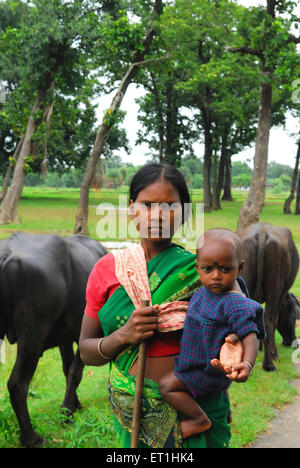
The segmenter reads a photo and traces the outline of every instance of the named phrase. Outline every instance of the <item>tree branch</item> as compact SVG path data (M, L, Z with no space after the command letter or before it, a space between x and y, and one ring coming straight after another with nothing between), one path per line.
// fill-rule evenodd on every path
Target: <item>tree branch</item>
M160 15L162 11L163 7L163 5L162 0L155 0L155 4L154 5L153 10L150 16L150 20L148 26L145 38L143 42L144 51L142 52L137 52L134 59L134 62L138 63L144 60L145 55L149 53L150 47L151 44L155 33L154 30L153 25L153 21L156 15Z
M262 51L258 49L252 49L245 46L237 48L232 48L229 46L225 46L225 50L230 52L233 53L238 53L255 55L261 59L263 56Z
M141 66L152 62L157 62L162 61L171 57L172 56L168 54L164 54L166 55L159 57L150 59L146 59L139 62L135 62L133 65L137 66Z

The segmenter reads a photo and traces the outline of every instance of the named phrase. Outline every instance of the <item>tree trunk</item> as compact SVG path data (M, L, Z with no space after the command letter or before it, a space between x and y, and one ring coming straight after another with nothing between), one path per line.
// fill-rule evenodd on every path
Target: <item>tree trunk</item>
M4 199L6 195L9 185L10 180L12 175L15 164L10 163L6 172L5 179L4 177L2 188L0 195L0 201L1 203ZM24 138L23 136L19 141L13 155L13 159L14 158L16 162L18 158L21 150Z
M158 123L159 145L159 161L163 163L164 157L164 131L165 127L163 118L163 114L159 92L156 85L155 79L153 73L150 73L152 83L152 87L150 87L151 93L154 95L156 111L157 115Z
M79 203L76 218L74 233L78 233L88 235L88 214L89 190L96 171L97 163L99 159L107 140L110 128L111 128L113 119L107 121L107 113L106 113L98 130L93 149L91 153L81 186ZM113 100L109 109L111 117L119 109L127 89L138 70L138 64L132 64L123 79Z
M284 213L287 214L291 214L291 204L293 201L295 194L297 182L298 173L300 158L300 140L299 138L297 154L296 156L295 167L293 173L291 184L291 191L289 196L286 200L284 204Z
M231 154L227 152L225 163L225 175L223 191L223 195L222 200L225 201L233 201L232 192L231 193L232 185L232 171Z
M295 215L300 215L300 171L298 174L297 192L296 200Z
M224 180L225 168L227 156L227 152L228 152L227 148L228 132L225 128L224 133L222 140L221 153L218 171L218 173L216 185L216 204L217 208L215 209L221 209L221 205L220 200L221 196L221 192L224 185Z
M125 94L129 85L138 72L139 67L144 59L145 55L149 52L151 43L154 36L154 31L150 23L144 42L144 49L143 53L137 53L134 61L123 78L120 84L116 94L113 99L109 111L104 116L101 124L98 130L93 149L91 153L81 186L79 203L76 215L76 220L74 229L74 233L78 233L88 235L88 216L89 190L96 168L98 159L101 155L104 147L106 143L109 132L113 124L113 118L117 111L120 107ZM162 10L162 0L156 0L152 16L155 14L160 14Z
M44 141L43 156L43 160L41 164L41 172L42 176L46 179L47 175L47 164L48 144L48 140L50 131L51 121L52 116L54 107L54 98L53 100L53 101L47 105L47 106L44 113L43 120L45 120L46 124L46 129ZM55 91L55 76L54 76L51 84L50 89L52 96L53 99L54 97Z
M35 118L35 113L39 108L44 99L47 90L45 89L39 91L29 118L23 142L18 159L15 166L13 178L11 186L3 202L0 217L0 224L19 223L18 214L18 205L20 197L22 193L25 177L25 168L24 170L25 158L30 154L31 148L31 140L37 125Z
M178 142L179 138L178 131L178 121L177 123L178 115L178 108L174 100L175 91L174 90L174 85L170 80L167 85L166 92L167 109L166 114L166 137L165 160L166 162L176 167L180 164L180 160L178 156Z
M272 120L272 84L261 79L260 92L259 114L254 163L254 168L253 175L247 199L240 210L238 222L238 229L242 229L251 224L258 222L264 203L266 185L269 139L270 131ZM265 77L270 80L269 72Z
M201 110L203 118L204 126L204 153L203 176L204 202L204 212L210 212L212 207L211 179L211 171L212 149L211 124L210 118L206 109L202 108Z
M95 175L94 174L93 180L90 187L96 189L94 190L99 190L103 187L104 179L104 171L102 158L99 158L98 162L97 163Z
M212 203L211 184L210 180L211 172L211 152L208 141L205 145L204 163L203 170L203 177L204 199L204 212L209 212L211 211Z
M218 157L215 151L215 153L213 156L213 183L212 202L212 210L216 211L216 210L220 209L220 203L218 199L218 189L217 191L218 183Z

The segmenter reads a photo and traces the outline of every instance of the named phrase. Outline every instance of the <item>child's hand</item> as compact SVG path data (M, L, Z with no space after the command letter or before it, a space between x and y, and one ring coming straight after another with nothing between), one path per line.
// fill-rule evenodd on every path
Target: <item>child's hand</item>
M241 363L243 354L243 347L242 343L236 335L230 335L225 339L225 343L221 347L219 359L213 359L210 364L216 369L225 374L234 381L237 376L239 371L233 370Z

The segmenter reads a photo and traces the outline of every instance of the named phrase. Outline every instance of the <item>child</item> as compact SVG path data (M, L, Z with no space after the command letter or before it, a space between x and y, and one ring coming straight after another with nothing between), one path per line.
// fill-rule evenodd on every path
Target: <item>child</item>
M242 247L240 239L234 232L224 229L213 229L203 234L197 241L197 253L196 268L201 279L202 287L192 296L186 316L181 344L180 353L175 359L174 371L164 376L160 383L160 390L163 397L176 409L189 418L181 421L181 428L183 439L208 430L211 426L211 421L195 400L199 396L205 396L226 391L230 385L231 381L227 376L214 368L211 364L219 364L218 358L220 349L228 335L235 334L243 341L243 361L237 368L235 379L239 381L246 381L254 365L258 350L258 339L264 339L263 309L260 304L250 299L245 283L239 276L243 267L241 256ZM225 370L232 379L232 368L224 366Z

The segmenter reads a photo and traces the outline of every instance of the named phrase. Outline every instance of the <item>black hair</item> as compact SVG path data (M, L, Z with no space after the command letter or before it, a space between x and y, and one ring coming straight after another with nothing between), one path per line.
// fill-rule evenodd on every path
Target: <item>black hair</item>
M183 220L184 223L188 218L190 213L191 201L189 192L183 175L177 168L169 164L159 163L148 163L139 169L131 181L129 195L131 200L135 201L140 191L161 178L166 180L171 183L178 192L182 206Z

